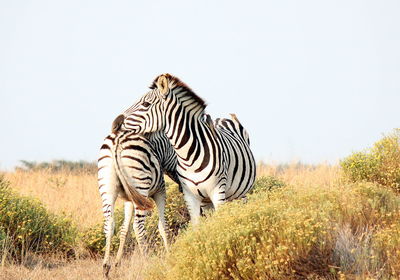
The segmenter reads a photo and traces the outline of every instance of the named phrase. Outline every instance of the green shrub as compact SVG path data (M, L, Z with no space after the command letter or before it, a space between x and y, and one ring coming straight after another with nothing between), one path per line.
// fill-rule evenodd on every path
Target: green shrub
M180 231L185 228L189 220L189 216L182 194L179 192L176 184L167 181L166 185L167 191L167 200L165 214L169 232L169 238L172 242ZM105 242L105 237L103 231L103 222L89 229L83 233L81 237L84 247L93 255L101 254L104 252ZM162 246L162 241L158 229L158 214L156 206L146 219L145 229L146 227L148 242L153 246ZM122 209L118 209L115 211L116 233L112 239L112 250L113 252L117 250L119 245L119 230L124 218L124 213ZM135 245L132 235L133 229L129 230L125 247L125 250L130 251L134 249Z
M0 253L2 252L2 248L4 248L7 236L5 232L3 227L0 227Z
M373 145L373 147L366 151L354 153L348 157L341 161L341 166L347 179L353 182L364 181L374 182L390 188L400 193L400 129L396 129L390 134L384 137Z
M274 176L262 176L258 178L257 178L254 185L253 189L249 190L249 194L270 191L284 187L286 184L281 180Z
M190 218L182 193L179 192L177 184L167 181L166 184L167 192L166 194L167 196L165 214L168 229L169 233L169 240L174 241L176 237L181 231L185 229L188 223ZM161 244L161 239L160 235L158 231L158 213L155 208L146 221L146 228L148 232L149 240L150 244L154 244L158 245Z
M247 204L237 201L224 205L217 213L203 220L199 226L189 229L180 235L165 260L159 258L147 273L148 279L299 279L338 278L340 272L349 275L378 275L384 268L388 271L394 267L386 268L389 257L383 257L378 264L369 257L374 252L368 238L363 233L375 234L375 229L383 229L394 223L400 223L400 199L390 191L365 182L336 188L311 187L297 188L289 186L270 193L266 192L250 197ZM357 259L368 260L361 264ZM393 243L393 248L398 243ZM348 229L344 235L344 229Z
M49 213L41 203L34 199L17 195L9 188L9 184L2 178L0 178L0 239L3 244L7 238L8 248L8 253L14 260L21 260L26 252L40 253L42 254L55 253L70 256L73 252L73 247L76 235L76 230L69 219ZM0 246L0 250L5 250L5 246ZM0 252L1 256L4 253Z
M80 234L80 239L83 244L84 248L93 256L95 256L104 253L105 247L105 237L103 229L103 224L99 224L88 229ZM123 222L124 217L124 213L123 209L116 209L115 214L115 230L117 234L113 235L112 239L111 244L112 251L117 251L119 244L119 230ZM127 238L125 245L125 249L129 251L133 250L135 246L132 236L132 232L131 229L128 233Z

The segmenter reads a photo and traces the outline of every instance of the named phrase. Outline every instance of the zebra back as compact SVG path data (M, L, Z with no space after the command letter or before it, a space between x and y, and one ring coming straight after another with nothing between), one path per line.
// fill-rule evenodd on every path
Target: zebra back
M231 115L231 119L221 118L216 119L215 121L215 125L218 129L227 130L232 132L239 136L246 141L248 145L250 145L250 141L248 132L247 131L242 125L235 114L229 114Z

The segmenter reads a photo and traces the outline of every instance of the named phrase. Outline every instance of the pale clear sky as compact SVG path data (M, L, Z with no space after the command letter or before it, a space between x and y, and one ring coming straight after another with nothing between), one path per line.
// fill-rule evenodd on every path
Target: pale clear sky
M157 75L168 72L179 77L207 101L209 113L216 119L234 111L250 133L253 150L257 160L281 162L296 160L312 163L325 161L334 162L354 151L366 148L400 124L400 1L306 1L101 1L0 1L0 169L9 169L22 160L48 161L54 159L81 160L95 160L103 138L108 132L113 119L147 90L148 86Z

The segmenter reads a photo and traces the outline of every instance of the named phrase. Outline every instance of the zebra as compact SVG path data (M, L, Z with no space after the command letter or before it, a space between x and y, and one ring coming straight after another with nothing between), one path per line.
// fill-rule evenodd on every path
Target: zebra
M212 121L209 116L205 114L206 105L205 101L193 92L189 87L176 77L169 74L164 74L157 77L153 82L149 91L117 118L125 118L119 129L131 131L135 133L146 133L158 131L164 131L176 152L178 161L177 173L183 189L184 197L190 214L191 222L196 225L202 212L203 207L213 207L217 210L221 204L231 200L244 197L253 186L256 174L256 164L250 146L249 135L236 116L232 114L230 119L219 119Z
M116 119L113 124L113 132L106 137L101 147L98 163L98 175L99 191L102 199L104 219L104 231L106 238L106 246L103 264L103 273L107 277L111 267L110 260L111 239L114 231L114 206L118 194L124 201L124 220L120 232L120 242L116 258L116 267L120 264L133 210L135 208L133 227L141 253L145 253L145 230L144 226L147 210L152 207L152 203L146 197L152 197L156 204L159 214L159 220L158 227L165 246L168 251L167 231L164 211L166 198L163 171L178 184L178 178L176 173L177 157L164 133L158 132L138 135L128 131L116 132L121 120Z

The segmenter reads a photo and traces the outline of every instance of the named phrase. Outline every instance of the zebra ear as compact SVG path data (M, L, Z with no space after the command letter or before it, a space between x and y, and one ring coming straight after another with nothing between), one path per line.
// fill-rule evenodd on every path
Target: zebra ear
M169 92L168 81L167 77L165 75L161 75L157 80L156 85L160 93L165 97L168 92Z
M112 126L112 133L117 134L122 125L123 122L125 117L123 116L125 115L121 114L113 121Z

